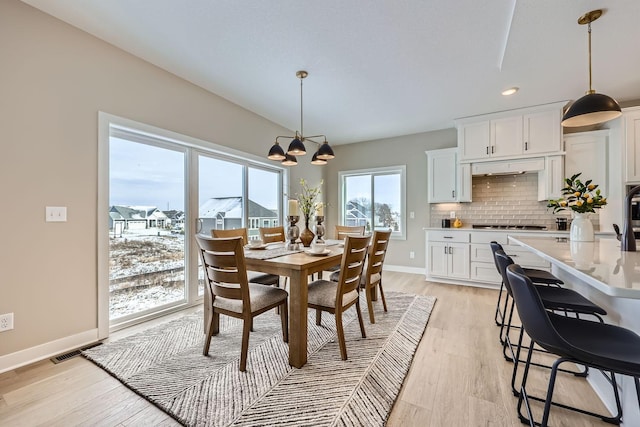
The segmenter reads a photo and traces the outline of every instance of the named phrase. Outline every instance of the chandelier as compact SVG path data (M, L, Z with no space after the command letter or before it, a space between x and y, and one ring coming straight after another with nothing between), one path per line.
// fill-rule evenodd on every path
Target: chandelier
M614 99L606 95L600 93L596 93L592 88L591 46L591 23L596 20L603 14L603 10L598 9L586 13L578 19L578 24L583 25L588 25L589 80L589 89L585 95L571 104L565 113L561 123L563 127L575 127L591 125L602 123L616 118L622 115L620 106Z
M301 156L306 154L306 148L303 142L308 141L318 145L319 147L312 157L311 163L315 165L326 165L328 160L335 158L333 151L328 143L325 135L320 135L304 136L303 125L303 81L308 75L307 71L301 70L296 72L296 77L300 78L300 132L296 131L294 136L277 136L274 144L269 151L267 158L276 161L281 161L282 165L289 166L297 165L297 156ZM280 138L291 139L286 154L278 142ZM317 138L323 138L323 142L316 141Z

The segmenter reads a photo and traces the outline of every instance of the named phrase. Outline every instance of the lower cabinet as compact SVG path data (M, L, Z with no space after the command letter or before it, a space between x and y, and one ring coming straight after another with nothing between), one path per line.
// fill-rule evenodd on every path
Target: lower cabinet
M455 243L434 241L429 243L427 250L429 255L428 268L431 276L452 278L465 279L469 279L469 244L465 243Z
M426 235L427 242L426 249L427 278L442 278L487 285L500 285L502 279L495 265L491 248L489 242L496 241L504 247L506 253L513 258L514 262L528 268L535 268L550 271L551 267L549 263L521 246L508 244L508 236L515 233L497 231L487 232L478 231L474 232L459 230L444 231L436 230L427 230Z

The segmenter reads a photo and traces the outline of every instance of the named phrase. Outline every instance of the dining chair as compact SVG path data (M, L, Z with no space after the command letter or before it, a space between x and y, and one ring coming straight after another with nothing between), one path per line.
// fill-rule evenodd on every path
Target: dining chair
M360 286L364 291L366 296L370 323L375 324L375 318L373 304L373 298L376 291L376 286L379 291L383 306L384 312L387 312L387 307L382 286L382 273L383 265L389 241L392 231L375 231L371 238L371 242L361 278ZM335 282L339 281L340 271L335 271L330 275L330 280Z
M608 423L619 424L622 417L622 410L615 373L633 377L639 405L640 399L640 336L628 329L613 325L558 315L548 311L535 286L527 276L519 265L513 264L507 267L507 275L523 328L531 339L520 389L517 409L520 420L531 425L547 426L551 407L556 406L599 418ZM583 365L608 372L616 403L617 414L613 416L599 414L580 408L570 407L552 400L559 365L566 362ZM552 366L546 397L542 398L530 395L526 390L531 358L534 345L538 345L557 357ZM545 402L542 419L539 423L533 420L530 409L530 400ZM523 404L529 418L522 414Z
M349 226L335 225L335 240L344 240L345 237L349 235L352 236L363 236L365 232L365 226Z
M355 305L359 322L362 337L366 338L360 305L359 286L370 237L363 237L348 236L345 241L345 245L341 261L340 277L338 283L321 279L311 282L308 287L308 307L316 310L316 324L321 326L321 313L324 311L334 314L337 334L342 360L347 360L347 354L342 315L349 307Z
M279 288L280 284L280 276L274 274L270 274L248 271L247 273L249 282L267 285L273 285ZM218 238L243 237L243 246L249 242L247 228L239 228L235 229L212 229L211 232L212 237Z
M286 236L284 226L278 226L274 227L260 227L259 230L260 236L263 242L263 243L284 242L286 241Z
M203 355L208 356L212 336L219 334L219 318L220 314L242 319L243 324L240 365L240 371L246 371L249 336L253 323L253 318L273 308L280 307L280 312L283 340L288 343L288 293L282 289L249 283L247 275L242 237L222 238L213 238L201 235L196 235L196 239L200 249L200 254L205 276L205 293L208 297L205 301L205 311L209 316L205 341L203 349Z

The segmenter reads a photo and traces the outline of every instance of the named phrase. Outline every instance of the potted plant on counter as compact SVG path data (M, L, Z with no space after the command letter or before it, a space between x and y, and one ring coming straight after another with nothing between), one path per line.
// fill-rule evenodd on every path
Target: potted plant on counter
M575 241L594 241L594 236L593 225L588 217L588 213L595 213L596 210L606 206L607 202L606 198L602 195L598 185L593 183L590 179L584 182L579 179L581 172L565 179L565 186L562 190L562 198L548 201L547 208L553 208L554 213L565 210L571 210L574 218L571 224L570 235L570 240Z

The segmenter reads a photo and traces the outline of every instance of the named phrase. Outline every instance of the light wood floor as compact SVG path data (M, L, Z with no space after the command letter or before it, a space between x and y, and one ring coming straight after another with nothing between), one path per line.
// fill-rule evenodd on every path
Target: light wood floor
M425 282L422 275L384 272L384 289L437 296L437 302L405 383L388 422L388 426L520 426L515 410L516 403L509 386L512 365L503 359L498 338L498 330L493 320L497 291L485 289ZM170 417L128 389L102 370L80 356L56 365L47 360L0 375L0 426L169 426L178 425ZM555 397L565 403L581 405L592 410L607 412L585 380L566 375L559 375ZM609 425L592 418L553 407L550 424L556 426L601 426ZM548 373L539 368L531 371L533 390L540 396L544 395ZM115 333L112 340L162 322L158 320ZM539 415L540 405L533 407Z

